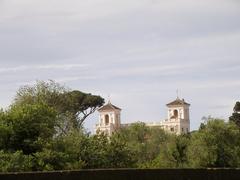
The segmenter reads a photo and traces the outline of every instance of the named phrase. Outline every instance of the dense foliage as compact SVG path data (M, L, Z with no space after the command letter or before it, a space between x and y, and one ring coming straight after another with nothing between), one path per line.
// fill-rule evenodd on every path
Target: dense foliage
M236 103L233 109L234 112L233 112L231 117L228 119L233 122L240 128L240 102L236 102Z
M168 133L157 127L151 128L140 122L131 125L125 128L120 130L110 137L100 133L93 135L85 131L82 125L84 121L91 114L100 106L105 102L100 96L96 96L78 91L72 91L52 81L49 82L37 82L36 85L23 87L18 92L15 100L8 110L4 111L0 111L0 172L27 171L73 170L78 169L111 168L185 168L192 167L196 168L209 167L240 167L240 131L237 117L239 113L239 103L236 103L233 114L229 122L219 119L208 117L198 130L188 134L176 136Z

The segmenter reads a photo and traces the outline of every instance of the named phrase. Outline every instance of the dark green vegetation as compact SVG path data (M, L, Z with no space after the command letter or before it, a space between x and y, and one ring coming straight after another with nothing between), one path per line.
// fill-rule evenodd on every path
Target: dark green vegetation
M37 82L36 85L23 87L18 91L14 101L8 110L0 112L0 172L30 171L72 170L81 169L112 168L184 168L225 167L240 167L240 139L239 116L239 102L237 102L229 122L218 119L208 118L205 123L200 126L199 130L186 135L177 136L169 134L158 128L152 128L146 127L144 123L136 123L116 133L109 138L103 134L91 135L83 129L83 124L87 117L91 114L99 107L103 105L104 99L98 96L77 91L70 90L52 81L47 82Z
M240 102L236 102L236 103L233 110L234 110L233 114L232 115L229 119L231 121L235 123L235 125L236 123L239 128L240 126Z

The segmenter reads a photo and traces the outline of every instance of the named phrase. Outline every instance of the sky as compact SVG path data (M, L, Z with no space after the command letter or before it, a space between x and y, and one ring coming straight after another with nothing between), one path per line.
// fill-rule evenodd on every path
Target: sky
M226 119L231 115L234 104L240 98L240 0L120 0L116 1L106 0L0 0L0 107L6 108L11 104L18 89L24 85L32 85L37 80L54 80L71 88L102 96L108 101L109 97L112 103L122 109L122 122L127 123L139 121L151 122L164 120L167 116L166 104L176 99L176 90L178 89L180 97L191 104L190 111L191 130L197 129L202 121L202 116L209 116ZM91 131L98 119L99 114L95 113L86 120L85 127Z

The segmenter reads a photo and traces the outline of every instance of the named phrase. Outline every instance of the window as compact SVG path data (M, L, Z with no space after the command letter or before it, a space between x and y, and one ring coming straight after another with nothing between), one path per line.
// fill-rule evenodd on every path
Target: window
M174 128L171 128L170 131L173 132L174 132Z
M105 115L105 124L108 125L109 123L109 115L107 115L109 114Z
M177 118L178 116L178 110L174 110L174 117Z

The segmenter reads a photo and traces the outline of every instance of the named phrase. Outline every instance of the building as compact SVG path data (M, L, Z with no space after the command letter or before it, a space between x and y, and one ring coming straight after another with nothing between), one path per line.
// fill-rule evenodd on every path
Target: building
M175 100L167 104L168 112L168 117L163 123L163 128L168 131L173 132L177 134L188 133L190 130L190 121L189 110L190 104L188 104L183 98L182 100L178 98Z
M111 135L114 132L120 128L121 128L121 109L116 106L112 105L110 101L107 104L98 109L99 115L99 121L97 125L96 126L96 131L100 131L106 133L107 135Z
M178 135L181 134L185 134L189 132L190 130L190 121L189 110L190 104L184 101L186 100L182 99L179 99L177 96L177 99L167 104L166 103L168 115L167 119L164 120L159 122L150 123L146 123L146 126L153 127L159 127L169 132L174 133ZM95 132L100 131L105 133L108 135L110 135L119 129L125 127L130 124L121 124L121 109L118 107L114 105L109 101L107 104L98 109L99 115L99 121L97 125L96 123Z

